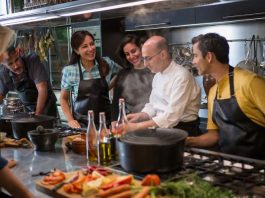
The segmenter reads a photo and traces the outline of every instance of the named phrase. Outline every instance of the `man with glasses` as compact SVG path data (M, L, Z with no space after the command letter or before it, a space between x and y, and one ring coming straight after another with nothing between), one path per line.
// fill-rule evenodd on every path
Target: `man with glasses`
M16 92L23 103L27 111L31 112L35 112L35 115L43 114L57 117L56 97L53 92L44 66L40 61L39 57L35 54L31 54L26 56L21 57L18 51L12 46L8 50L8 57L7 61L1 69L0 78L0 103L6 95L10 90L14 90Z
M182 66L175 63L171 58L167 41L164 37L158 36L153 36L144 43L142 49L142 53L144 64L155 74L152 85L152 91L149 99L149 103L147 103L140 113L130 114L128 116L129 123L127 125L127 130L129 131L142 129L150 127L171 128L177 128L185 130L189 133L190 136L195 136L199 134L199 126L198 113L200 105L200 89L195 79L189 71Z

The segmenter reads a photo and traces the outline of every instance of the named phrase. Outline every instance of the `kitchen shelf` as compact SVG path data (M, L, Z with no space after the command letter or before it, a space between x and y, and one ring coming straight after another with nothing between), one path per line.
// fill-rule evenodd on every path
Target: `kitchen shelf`
M63 18L76 15L85 15L90 16L91 13L98 13L112 17L122 14L123 16L127 16L136 12L145 10L166 11L183 9L189 7L203 6L207 5L220 4L237 1L244 1L242 0L226 0L225 2L221 2L218 0L198 0L194 1L186 0L180 0L176 1L168 0L110 0L89 0L91 1L83 0L74 1L43 7L37 8L32 10L28 10L16 13L0 16L0 24L5 26L9 26L21 24L27 24L32 22ZM182 17L178 17L181 23ZM112 11L115 10L115 12Z
M87 14L104 11L111 10L120 8L124 8L132 6L137 6L141 4L139 3L146 4L150 4L154 2L165 2L168 0L133 0L129 1L123 0L89 0L91 1L83 0L76 0L78 1L73 1L65 3L58 4L34 9L11 14L0 16L0 25L8 26L28 23L53 19L59 18L63 18L76 15L89 13Z

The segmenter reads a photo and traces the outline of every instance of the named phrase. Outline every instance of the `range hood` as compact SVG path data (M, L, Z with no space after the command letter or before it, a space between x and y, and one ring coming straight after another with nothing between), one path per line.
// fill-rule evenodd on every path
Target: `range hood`
M238 1L243 1L241 0L192 0L194 1L186 0L89 0L79 0L70 2L54 5L16 13L3 16L0 17L0 24L4 26L9 26L29 23L60 18L66 18L72 16L89 13L101 13L103 17L115 17L115 15L125 15L129 12L133 12L140 8L151 9L155 9L156 11L163 10L176 9L180 9L189 7L202 6L212 4L220 4Z

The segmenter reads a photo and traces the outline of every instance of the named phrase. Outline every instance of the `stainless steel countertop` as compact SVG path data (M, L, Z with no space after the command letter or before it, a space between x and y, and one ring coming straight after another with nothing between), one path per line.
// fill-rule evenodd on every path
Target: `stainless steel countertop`
M33 149L19 148L1 148L1 156L5 158L17 160L17 165L13 168L11 170L22 183L34 194L36 198L46 198L51 197L39 191L35 188L35 181L42 178L43 176L32 177L32 174L37 174L40 172L47 172L55 168L58 169L69 172L69 171L73 171L78 169L81 167L86 166L86 157L83 155L79 155L72 152L71 150L67 152L67 150L63 143L62 139L59 139L57 143L56 142L56 147L55 151L51 152L38 152Z

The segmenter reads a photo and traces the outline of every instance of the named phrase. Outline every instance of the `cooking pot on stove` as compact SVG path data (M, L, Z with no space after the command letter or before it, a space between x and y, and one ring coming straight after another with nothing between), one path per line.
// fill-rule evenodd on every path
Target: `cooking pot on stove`
M29 131L36 129L37 126L42 126L46 128L53 128L56 120L56 118L51 116L41 115L34 115L33 111L28 113L20 114L14 116L13 119L10 120L11 122L13 134L14 138L18 139L23 138L28 138L27 133Z
M162 173L166 172L175 171L181 169L183 162L183 156L184 152L185 140L188 135L185 131L178 129L170 129L158 128L156 129L148 129L131 132L127 133L118 140L119 156L121 166L128 172L145 173Z

